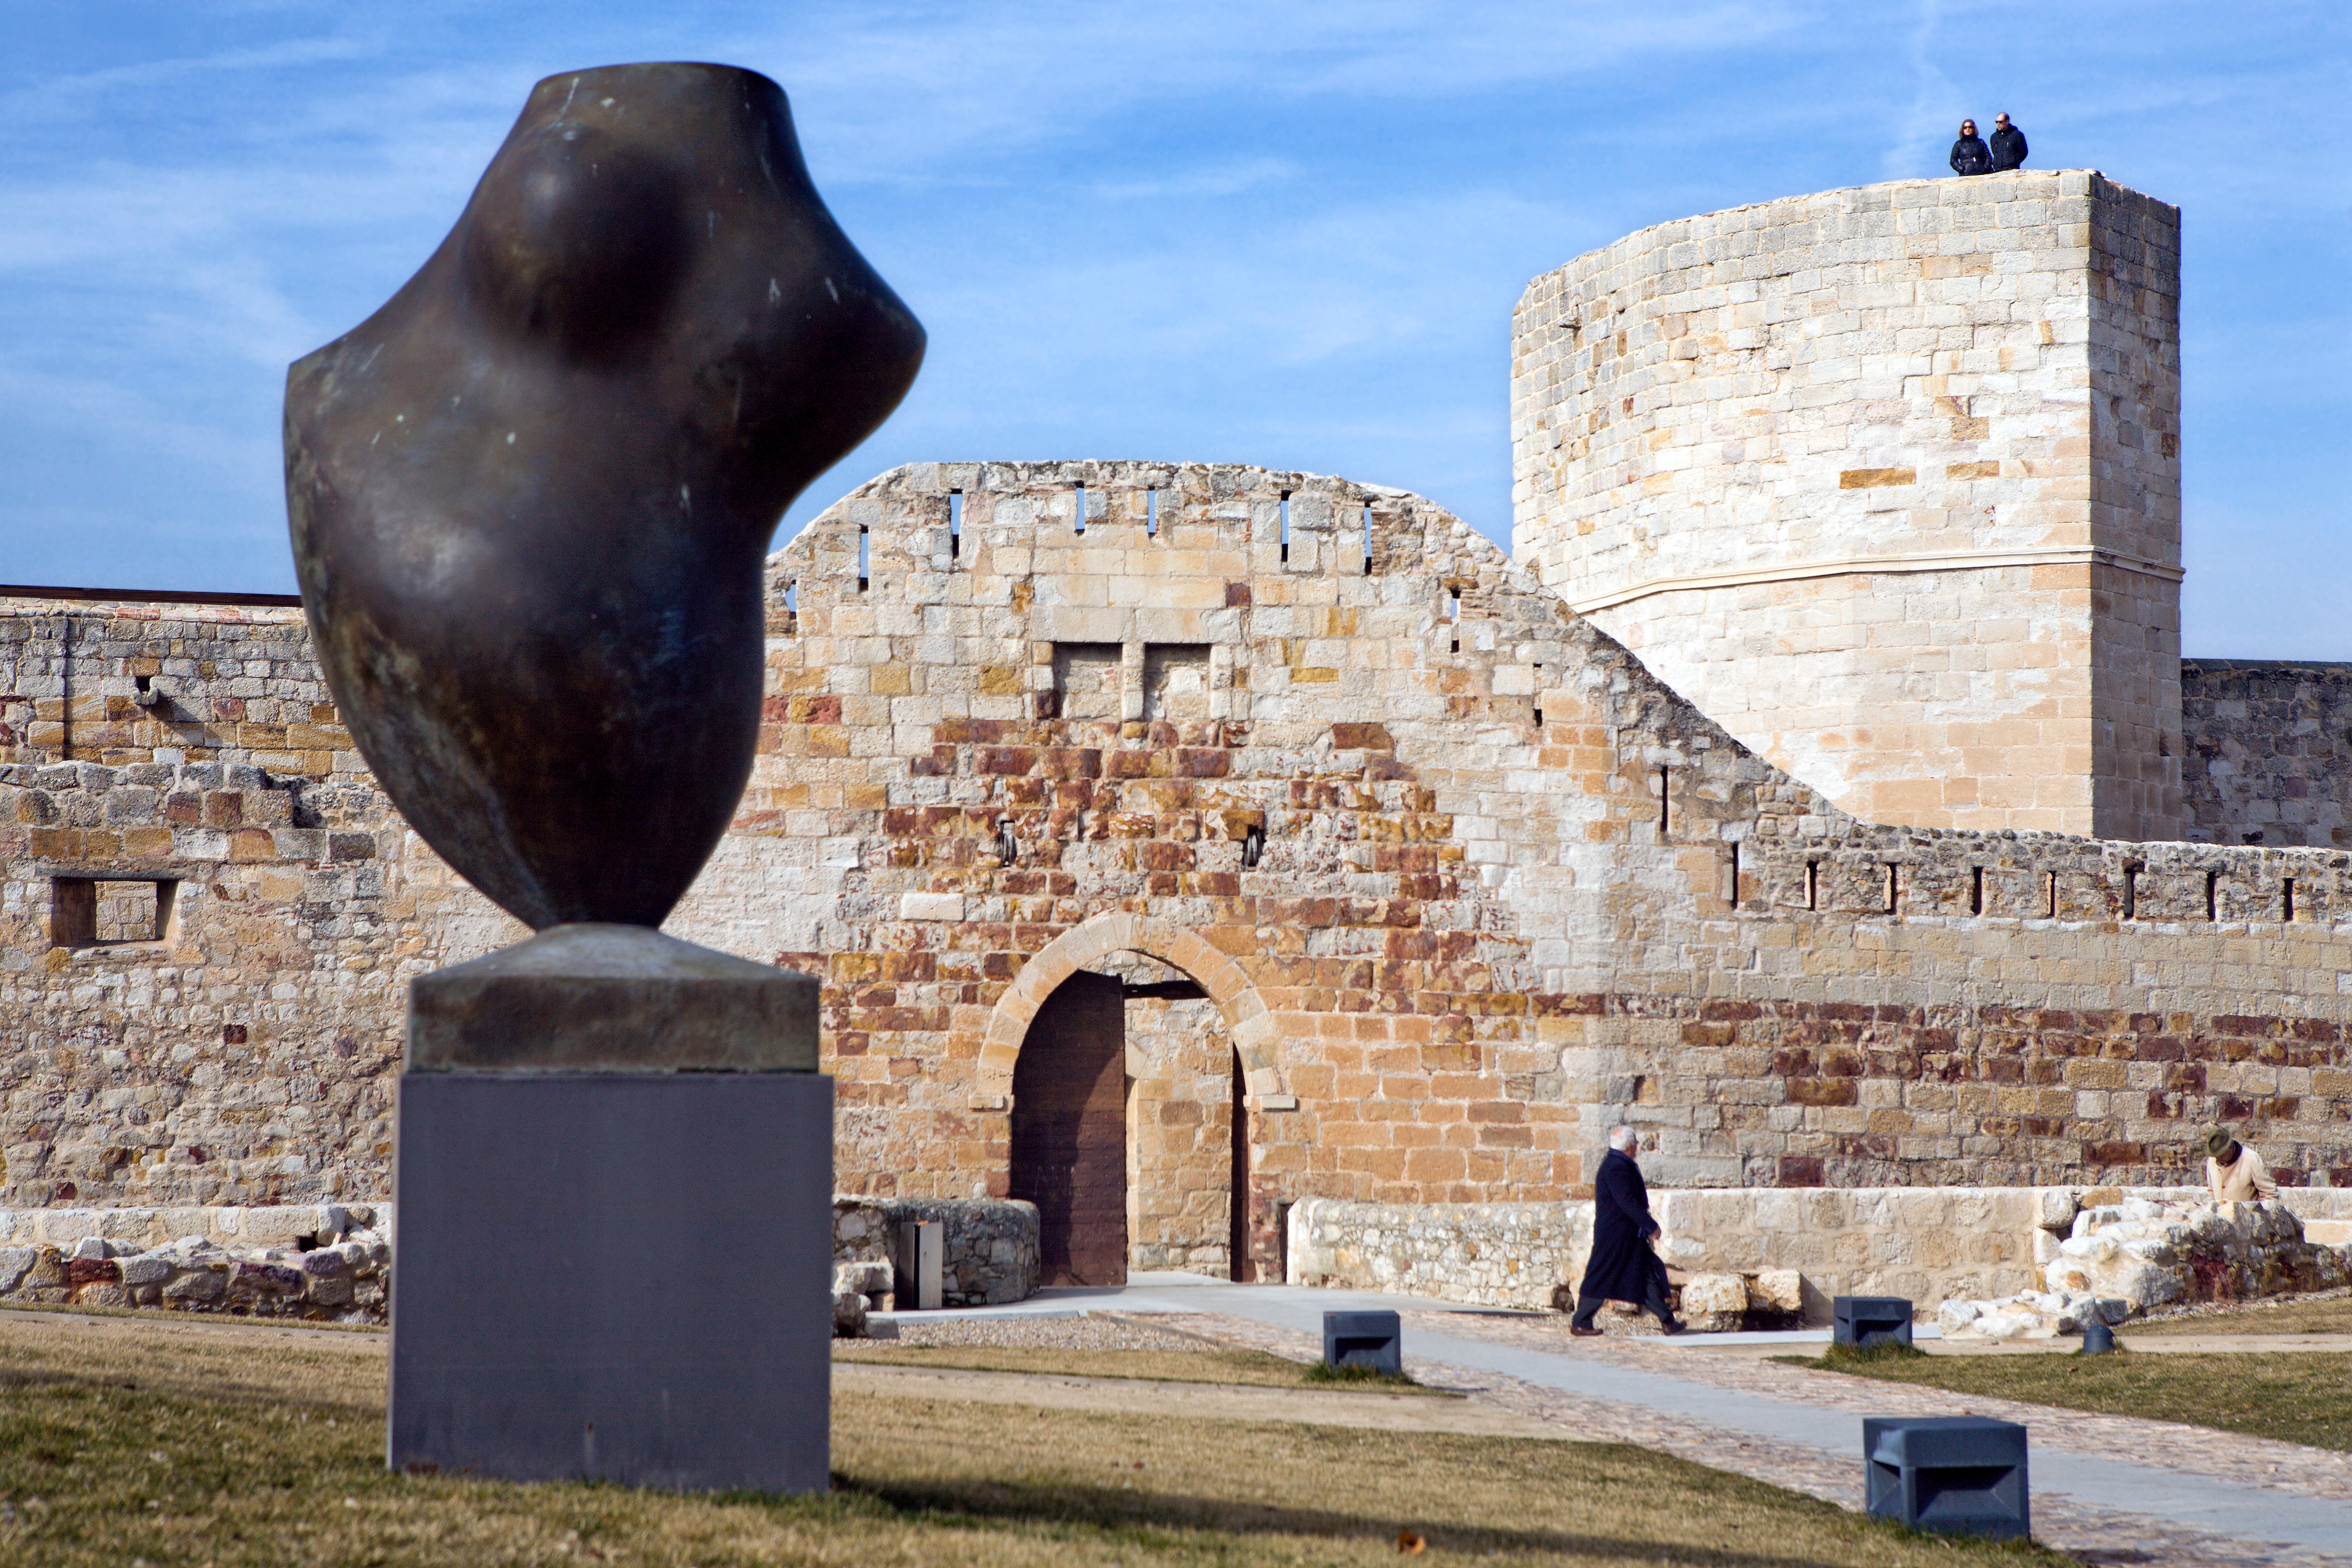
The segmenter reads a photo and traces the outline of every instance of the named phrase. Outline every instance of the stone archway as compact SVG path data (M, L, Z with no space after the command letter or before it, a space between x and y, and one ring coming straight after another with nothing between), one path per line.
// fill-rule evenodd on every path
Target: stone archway
M1141 952L1178 969L1200 984L1217 1006L1241 1059L1250 1094L1261 1101L1286 1095L1276 1054L1276 1032L1272 1016L1242 968L1195 933L1171 923L1132 913L1097 915L1071 929L1034 956L998 1001L984 1034L978 1066L978 1094L1010 1103L1014 1068L1033 1019L1055 989L1079 969L1122 950Z
M1252 1196L1254 1110L1290 1110L1275 1052L1276 1024L1243 970L1192 931L1132 914L1087 921L1033 957L995 1007L980 1061L979 1087L1011 1121L1013 1195L1060 1196L1062 1184L1102 1185L1086 1178L1107 1152L1098 1129L1054 1155L1070 1168L1048 1171L1023 1137L1039 1119L1099 1122L1065 1115L1057 1071L1069 1049L1071 993L1106 978L1127 986L1125 1067L1128 1222L1122 1232L1131 1268L1206 1269L1236 1279L1255 1278L1270 1262L1257 1230L1265 1202ZM1061 1250L1082 1250L1099 1238L1071 1237ZM1034 1092L1048 1098L1033 1110L1022 1102Z

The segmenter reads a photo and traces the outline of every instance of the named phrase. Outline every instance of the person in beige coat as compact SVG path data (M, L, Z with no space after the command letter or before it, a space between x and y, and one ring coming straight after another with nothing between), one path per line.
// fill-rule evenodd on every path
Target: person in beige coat
M2216 1127L2208 1135L2207 1181L2216 1204L2275 1200L2279 1189L2257 1152L2234 1138L2226 1127Z

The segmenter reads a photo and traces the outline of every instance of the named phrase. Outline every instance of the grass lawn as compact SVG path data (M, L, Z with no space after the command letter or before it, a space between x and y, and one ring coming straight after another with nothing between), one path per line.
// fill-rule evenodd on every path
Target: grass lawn
M835 1361L919 1367L1284 1387L1362 1388L1383 1392L1436 1392L1407 1381L1318 1375L1319 1367L1247 1349L1154 1350L1119 1351L942 1344L925 1345L868 1341L840 1341L834 1345Z
M2184 1423L2333 1449L2352 1451L2352 1356L2330 1352L2133 1354L2126 1352L2093 1357L2055 1353L2023 1355L1930 1355L1808 1359L1782 1358L1792 1363L1981 1395L2104 1413Z
M2352 1297L2336 1295L2316 1300L2296 1300L2251 1304L2229 1310L2129 1325L2123 1331L2132 1335L2352 1333Z
M169 1341L0 1321L0 1561L25 1568L155 1568L622 1563L908 1565L1029 1563L1371 1564L1397 1560L1401 1530L1426 1543L1417 1561L1706 1564L1715 1568L1817 1568L2063 1563L2036 1548L1916 1538L1797 1495L1627 1447L1294 1426L1181 1420L911 1399L843 1396L835 1408L835 1491L824 1499L684 1498L587 1485L517 1486L383 1472L381 1356L180 1334Z

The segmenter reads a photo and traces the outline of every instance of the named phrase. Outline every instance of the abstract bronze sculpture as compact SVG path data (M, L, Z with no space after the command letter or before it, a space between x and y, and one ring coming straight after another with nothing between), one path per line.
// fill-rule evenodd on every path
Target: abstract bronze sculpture
M656 931L723 834L751 771L763 687L763 553L784 507L889 414L920 363L923 330L837 229L806 176L781 89L740 68L673 63L606 68L542 80L446 241L382 310L289 371L285 426L289 525L312 640L345 724L403 816L447 862L539 935L414 981L395 1142L399 1249L388 1420L389 1462L523 1479L575 1476L689 1489L823 1490L827 1475L833 1085L819 1074L814 979L677 941ZM679 1293L643 1263L653 1237L689 1257L732 1249L730 1290ZM561 1291L497 1261L522 1237L565 1265Z
M784 507L888 416L913 379L926 342L921 326L841 234L809 181L782 90L766 77L730 67L656 63L579 71L541 80L448 237L417 274L365 323L291 367L284 418L289 521L306 612L327 680L360 751L411 826L476 887L537 930L574 921L658 925L723 834L752 764L762 679L761 559Z

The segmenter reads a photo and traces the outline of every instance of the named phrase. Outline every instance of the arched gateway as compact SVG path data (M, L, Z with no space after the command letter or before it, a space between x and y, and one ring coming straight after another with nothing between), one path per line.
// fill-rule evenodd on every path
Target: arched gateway
M1255 1067L1244 1053L1244 1024L1265 1016L1241 970L1191 932L1129 916L1103 916L1077 927L1034 958L1000 1003L990 1030L992 1043L1020 1029L1010 1071L1009 1194L1040 1209L1042 1279L1048 1284L1101 1285L1123 1281L1131 1260L1142 1267L1197 1267L1219 1253L1234 1279L1250 1277L1248 1097L1254 1080L1279 1082L1262 1046ZM1182 978L1135 983L1108 971L1132 967L1137 953ZM982 1075L1003 1075L1003 1057L983 1054ZM1246 1031L1255 1041L1271 1037L1270 1026Z

